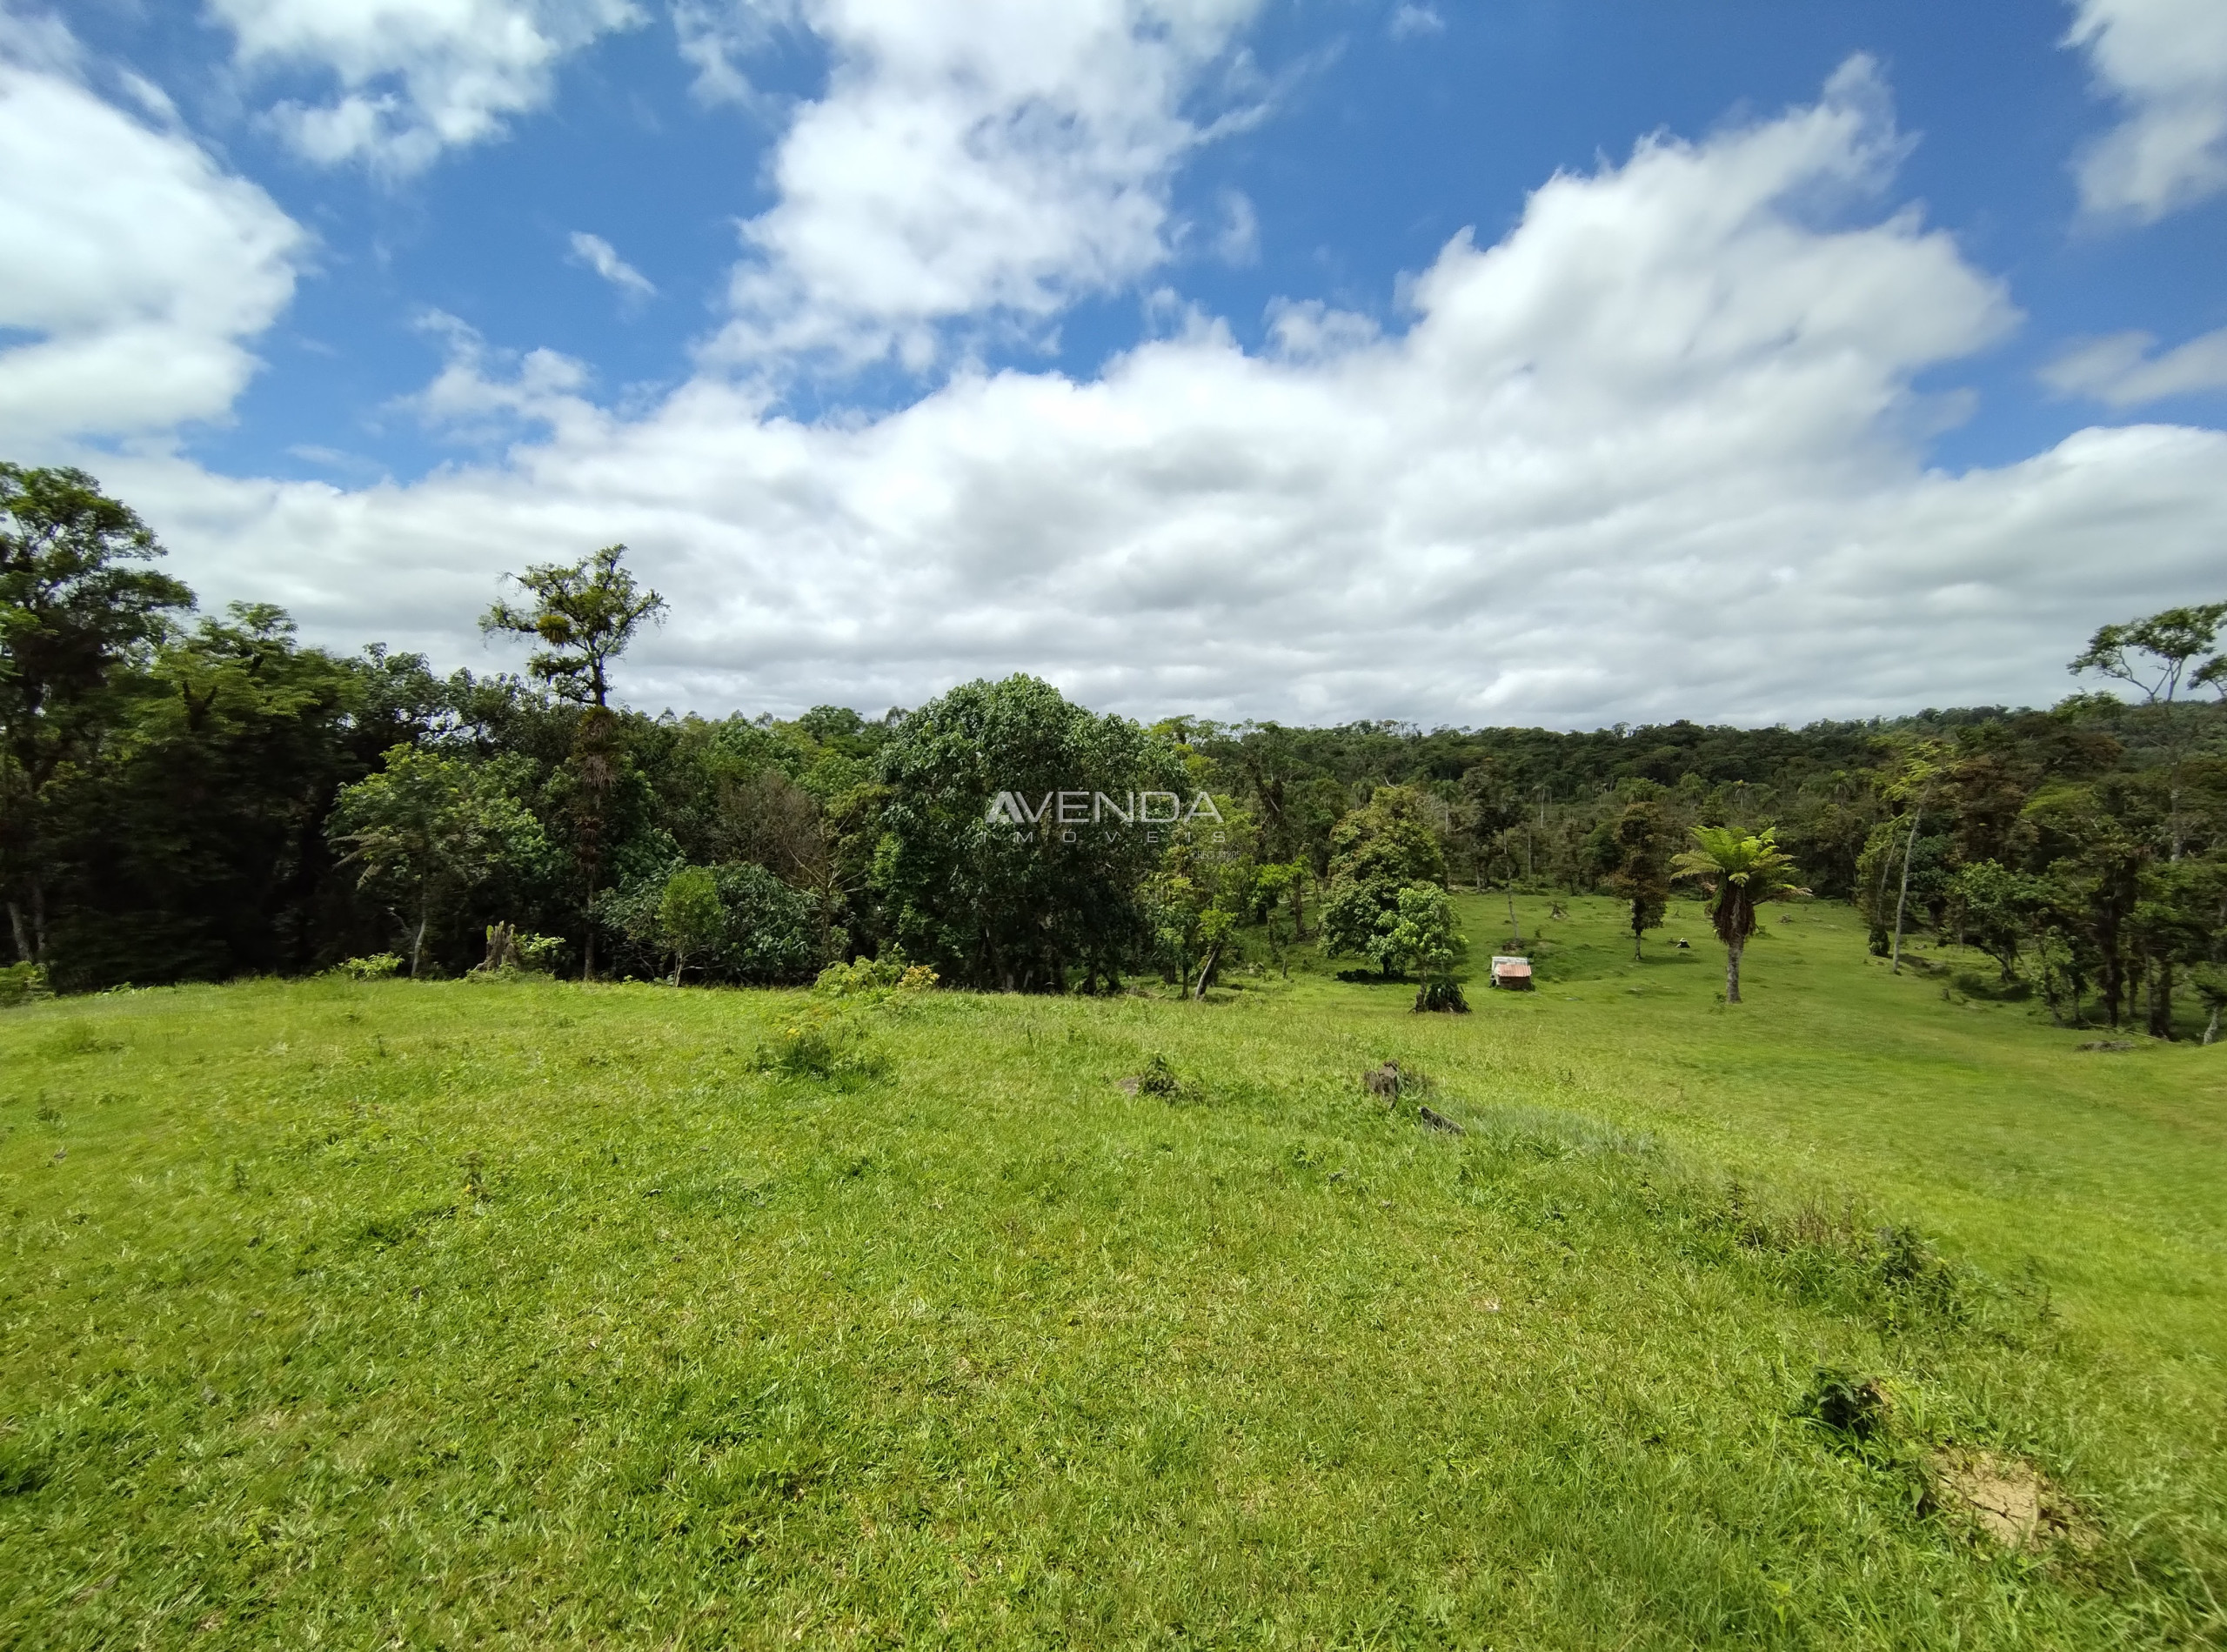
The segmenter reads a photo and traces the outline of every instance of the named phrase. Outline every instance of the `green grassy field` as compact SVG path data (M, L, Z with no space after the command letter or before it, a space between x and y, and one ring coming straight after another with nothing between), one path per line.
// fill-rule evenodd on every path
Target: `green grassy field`
M1720 1005L1722 954L1688 903L1635 966L1609 902L1521 902L1526 934L1547 928L1539 993L1478 993L1468 1017L1411 1015L1412 988L1339 981L1312 965L1192 1003L934 996L857 1012L874 1063L839 1080L757 1071L754 1052L811 1010L806 995L547 984L302 982L135 992L0 1012L0 1645L37 1647L990 1645L2063 1648L2227 1644L2227 1047L2089 1051L2019 1005L1967 1001L1932 970L1890 979L1844 909L1799 906L1750 949L1745 1006ZM2064 1535L2009 1549L1965 1520L1928 1465L1953 1449L2046 1475ZM1456 1137L1368 1098L1359 1074L1388 1057L1421 1070ZM1821 1370L1883 1396L1868 1435L1817 1421ZM1156 1053L1184 1081L1173 1101L1119 1087ZM1472 941L1494 946L1505 910L1464 898Z

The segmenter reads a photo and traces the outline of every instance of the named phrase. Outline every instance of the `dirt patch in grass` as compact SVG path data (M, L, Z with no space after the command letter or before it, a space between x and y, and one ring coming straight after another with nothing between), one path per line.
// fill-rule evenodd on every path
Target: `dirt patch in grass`
M1949 1446L1931 1454L1927 1460L1931 1502L1936 1509L1970 1525L1990 1540L2007 1548L2036 1553L2063 1542L2083 1552L2094 1548L2101 1536L2093 1522L2081 1513L2065 1495L2030 1464L1995 1453Z

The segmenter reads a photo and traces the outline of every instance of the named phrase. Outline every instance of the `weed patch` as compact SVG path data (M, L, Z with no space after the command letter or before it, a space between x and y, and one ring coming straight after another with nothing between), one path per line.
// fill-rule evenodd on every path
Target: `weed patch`
M870 1033L854 1014L828 1012L814 1006L783 1021L757 1046L752 1062L757 1070L780 1077L846 1086L886 1078L892 1068L886 1055L873 1047Z

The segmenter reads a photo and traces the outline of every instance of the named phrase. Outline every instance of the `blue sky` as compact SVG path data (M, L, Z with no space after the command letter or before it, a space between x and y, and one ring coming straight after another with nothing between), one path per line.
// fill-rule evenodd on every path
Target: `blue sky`
M277 595L320 641L385 637L476 669L497 666L470 626L500 571L625 537L679 612L635 662L637 696L700 707L912 703L961 676L1027 668L1121 710L1580 724L1677 713L1749 720L2054 695L2085 631L2145 605L2220 596L2227 371L2227 30L2216 0L2096 0L2015 7L1183 1L924 7L887 0L88 0L1 12L0 203L0 432L17 458L83 462L140 505L210 598Z

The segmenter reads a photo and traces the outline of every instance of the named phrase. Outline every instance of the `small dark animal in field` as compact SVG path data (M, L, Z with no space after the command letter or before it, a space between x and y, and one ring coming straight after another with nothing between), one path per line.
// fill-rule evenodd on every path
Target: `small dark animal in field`
M1419 1117L1422 1122L1435 1131L1455 1135L1466 1134L1461 1126L1427 1106L1419 1107Z
M1690 943L1682 937L1675 941L1674 946L1676 950L1690 950Z
M1362 1081L1368 1093L1384 1099L1388 1107L1396 1101L1401 1087L1401 1075L1396 1061L1387 1060L1381 1067L1365 1074Z

